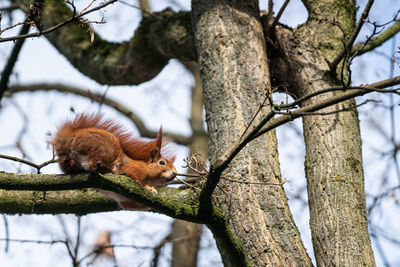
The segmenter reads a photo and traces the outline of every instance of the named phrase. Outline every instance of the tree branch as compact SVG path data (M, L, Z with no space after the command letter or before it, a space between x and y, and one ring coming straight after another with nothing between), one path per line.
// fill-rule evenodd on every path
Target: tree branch
M114 201L100 194L90 190L51 191L46 192L34 191L4 190L0 190L0 213L13 215L20 214L62 214L64 213L82 215L99 212L114 211L120 210Z
M368 0L368 1L364 10L352 34L349 40L337 57L330 63L329 64L330 72L335 74L337 66L342 59L347 55L348 55L351 50L354 43L365 21L365 20L368 16L371 8L374 2L374 0Z
M278 23L280 19L280 18L285 10L290 1L291 0L285 0L285 1L280 9L277 14L277 15L273 21L270 27L270 30L271 28L274 32L276 26Z
M30 166L36 168L38 173L40 173L40 170L44 167L52 163L56 163L58 161L54 159L54 158L45 162L44 162L40 164L36 164L27 160L11 156L0 154L0 158L6 159L22 163Z
M178 58L184 60L196 60L191 21L189 12L175 12L168 9L157 13L156 16L147 16L143 18L139 27L132 38L127 42L117 43L105 41L101 37L94 33L94 39L92 43L86 27L82 27L77 23L71 23L58 29L46 35L46 37L58 51L66 57L69 62L83 74L95 80L101 84L118 85L136 85L154 78L164 67L170 58ZM41 18L36 24L48 28L72 17L73 13L62 0L46 0ZM28 0L20 0L24 5L23 9L27 13L29 4Z
M82 173L74 175L32 174L24 174L0 173L0 189L11 190L46 191L50 191L70 190L86 188L97 188L112 191L139 202L150 207L154 210L167 215L171 217L195 222L204 223L207 218L197 216L196 200L194 194L188 194L187 191L192 189L163 188L159 190L159 193L155 194L144 188L139 184L128 177L120 175L107 174L98 176L92 173ZM63 212L74 213L79 213L79 209L74 208L70 211L67 210L72 206L67 200L62 204L63 198L51 195L56 199L51 199L50 203L47 202L47 192L42 202L37 202L44 207L49 204L49 209L51 213L59 213L50 209L52 207L63 205L66 207L61 207ZM84 214L88 208L84 207L93 195L93 192L89 191L90 196L79 196L73 204L82 206ZM4 202L16 201L18 204L21 198L14 195L7 195L8 191L2 194L9 198ZM0 211L7 213L12 212L14 205L7 209L4 208L3 198L0 198ZM26 202L24 206L19 208L19 213L23 207L25 213L38 213L34 210L27 210ZM76 193L66 192L63 194L73 194L78 194L74 191ZM32 198L30 198L28 203L32 204ZM46 212L45 208L42 209L39 212ZM77 201L82 197L83 202ZM11 197L16 197L13 201ZM39 193L39 197L43 198ZM30 196L25 194L25 197Z
M14 47L13 48L7 63L4 68L1 74L0 87L0 103L4 93L8 88L8 85L9 79L12 73L20 52L24 43L24 39L20 39L22 40L17 40ZM27 20L26 24L24 24L20 30L19 35L24 35L28 33L31 25L27 22L34 20L35 16L37 16L38 12L36 8L37 8L37 4L36 3L32 3L30 8L28 12L27 11L26 20ZM1 22L1 13L0 15L0 24ZM4 31L0 30L0 34ZM40 10L40 8L37 9Z
M374 83L366 87L346 88L334 87L322 90L323 93L339 90L348 90L345 92L334 96L323 101L300 108L287 114L273 120L273 116L277 113L273 110L264 118L248 133L239 138L233 145L229 147L223 155L217 160L215 165L211 167L207 180L200 194L200 209L199 213L203 212L203 207L205 208L211 205L211 196L217 185L221 177L221 174L233 159L247 143L277 127L295 119L305 115L305 114L310 115L309 112L313 112L333 105L358 96L364 95L371 92L378 91L383 88L389 87L395 85L400 84L400 76Z
M309 112L313 112L333 105L347 100L355 97L364 95L374 91L369 88L374 88L379 89L388 87L400 84L400 76L395 77L371 84L367 87L361 89L357 89L338 94L323 101L316 103L303 107L291 112L287 115L284 115L278 118L272 120L261 129L253 138L256 138L279 126L302 116L301 113Z
M40 84L20 85L10 86L9 93L8 97L15 93L24 92L47 91L56 90L54 91L69 93L87 98L98 103L106 105L113 108L131 120L137 128L141 136L151 138L156 138L159 131L152 131L147 128L142 120L130 109L126 106L101 94L91 92L77 87L61 84L55 83L57 84ZM171 137L176 143L184 145L188 145L190 142L190 138L184 136L169 132L164 132L164 135Z
M367 44L363 43L359 43L355 44L351 50L350 55L354 55L356 52L358 57L359 56L367 52L371 51L377 47L380 46L388 40L390 39L400 31L400 21L396 21L393 25L388 28L377 36L372 38L371 39Z
M109 1L104 3L100 5L89 10L87 10L76 15L74 14L68 19L57 24L47 29L43 30L39 30L33 33L28 34L28 33L25 34L21 33L18 35L4 38L0 38L0 43L3 42L19 40L28 38L37 37L50 33L59 29L73 22L78 22L80 18L88 14L101 9L109 5L114 3L119 0L111 0Z

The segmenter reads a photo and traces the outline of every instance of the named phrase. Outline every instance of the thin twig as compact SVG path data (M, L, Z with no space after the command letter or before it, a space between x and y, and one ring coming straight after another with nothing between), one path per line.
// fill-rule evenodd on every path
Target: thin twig
M80 18L88 14L103 8L118 1L119 0L111 0L109 1L104 3L87 11L82 13L83 14L74 15L69 19L66 20L60 23L45 30L41 30L34 33L28 34L20 35L4 38L0 38L0 42L12 41L20 39L24 39L32 37L36 37L47 34L56 30L72 22L76 21Z
M400 88L390 89L385 89L374 87L372 87L368 85L364 86L355 86L349 87L337 86L319 90L304 96L288 104L274 105L275 110L281 110L294 108L303 102L316 96L321 95L325 93L339 91L360 90L362 90L368 92L390 93L394 93L395 94L400 95Z
M80 243L81 233L81 221L82 217L80 216L78 216L77 219L77 232L76 241L74 249L74 254L76 258L78 255Z
M9 244L9 229L7 216L4 214L2 214L3 219L4 223L6 242L5 246L5 250L6 254L8 252Z
M23 39L16 41L15 45L12 50L9 58L6 65L3 70L1 74L0 87L0 102L5 92L8 88L8 85L9 79L12 73L13 73L14 67L16 63L21 50L24 43L24 39ZM21 35L27 34L28 33L30 28L30 24L24 24L19 33Z
M159 20L163 20L163 18L139 6L134 5L122 0L118 0L118 2L131 7L139 10L144 14L151 16Z
M335 95L325 100L320 101L298 109L294 111L289 115L284 115L278 118L274 119L275 111L273 110L269 113L248 133L234 142L216 162L211 168L205 184L199 197L200 205L199 213L203 212L207 212L211 204L211 196L217 185L221 177L222 172L226 169L229 164L247 143L279 126L302 116L303 113L308 112L313 112L333 105L355 97L363 95L369 92L399 84L400 82L400 76L385 80L372 84L368 87L360 87L360 89L351 90L340 94Z
M242 138L243 136L247 131L252 124L255 119L261 110L265 105L266 101L269 99L270 95L271 94L267 91L264 99L262 103L262 104L259 105L259 107L254 115L248 124L241 136Z
M394 24L375 37L373 37L367 45L364 45L364 43L358 43L354 45L350 53L350 54L354 54L357 50L358 52L358 56L370 51L379 46L391 38L400 31L400 21L396 21ZM364 48L360 49L359 49L362 45L363 47Z
M82 11L78 14L80 15L88 9L96 0L92 0L86 7L82 9Z
M184 180L180 179L181 178L176 177L177 180L181 182L187 186L191 188L199 191L200 190L189 183Z
M50 164L58 162L54 158L45 162L40 164L36 164L27 160L22 159L17 157L0 154L0 158L1 158L18 162L28 165L37 169L38 171L38 173L40 173L40 169Z
M53 240L49 241L43 240L38 240L20 239L16 239L4 238L0 238L0 241L13 242L24 243L28 243L45 244L51 244L60 243L64 243L67 241L63 240Z
M355 109L368 103L369 102L376 102L376 100L374 100L368 99L361 103L351 107L340 109L334 111L326 112L302 112L296 113L297 115L304 116L316 116L314 115L324 116L341 113L342 112L347 112L355 110ZM276 114L287 115L289 115L293 112L291 111L285 112L275 111Z
M374 3L374 0L369 0L366 5L362 14L350 38L346 45L344 45L343 49L339 54L333 61L329 63L330 71L333 75L336 71L337 66L342 59L347 55L348 55L347 51L351 51L351 49L366 19L368 16L373 3Z

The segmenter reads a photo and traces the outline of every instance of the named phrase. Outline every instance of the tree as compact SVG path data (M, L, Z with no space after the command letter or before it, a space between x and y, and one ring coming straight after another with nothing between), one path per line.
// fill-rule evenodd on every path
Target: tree
M193 188L179 189L167 188L155 196L125 177L111 175L98 176L85 174L61 179L52 175L30 175L0 174L1 188L11 190L25 190L24 195L19 191L1 191L2 197L13 205L0 204L1 211L7 213L31 213L30 190L46 191L46 199L35 206L34 213L71 213L82 214L116 209L114 203L91 192L73 191L82 188L93 187L115 191L149 206L158 212L175 218L207 225L213 234L225 265L230 266L307 266L312 265L288 206L278 159L277 141L274 129L296 118L303 117L304 140L306 148L305 168L314 253L317 265L374 266L375 262L368 233L359 123L354 97L373 92L386 92L399 93L398 89L384 89L400 83L400 78L396 77L365 86L351 86L351 63L354 58L373 49L400 31L399 21L376 35L378 25L364 43L354 44L374 2L369 0L360 18L356 20L356 1L302 1L308 12L308 21L292 30L277 23L281 13L275 19L271 13L261 16L257 1L192 1L192 13L167 10L143 17L140 27L130 41L118 44L104 41L92 31L92 40L87 37L87 31L78 24L66 25L46 35L47 39L82 73L102 84L115 85L138 84L153 78L161 71L171 57L186 62L197 61L200 67L209 141L208 158L210 167L208 171L194 169L206 182L200 182ZM41 8L41 15L33 21L46 30L76 15L63 2L47 0ZM270 94L276 91L285 92L296 97L293 103L275 105ZM20 1L19 6L29 14L29 2ZM14 92L25 88L14 86ZM69 190L56 194L54 190Z

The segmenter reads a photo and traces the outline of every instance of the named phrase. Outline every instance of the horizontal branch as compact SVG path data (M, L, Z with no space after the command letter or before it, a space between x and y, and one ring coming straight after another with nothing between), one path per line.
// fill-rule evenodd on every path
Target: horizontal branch
M195 194L187 194L192 189L180 189L168 187L162 189L156 194L144 188L139 184L126 176L109 174L97 176L91 173L82 173L74 175L32 174L17 174L0 172L0 190L5 197L0 197L0 212L9 213L75 213L84 214L93 212L113 210L118 210L115 202L106 198L101 195L90 190L76 190L74 189L97 188L115 192L150 207L155 211L165 214L171 217L200 223L204 223L207 219L197 216L197 208ZM105 203L105 210L102 210L101 205L94 210L85 205L92 205L91 198L95 196L95 202ZM26 190L21 196L12 194L13 190L21 191ZM40 204L41 210L29 208ZM58 191L65 199L59 197L54 191ZM82 210L74 207L73 205L79 206ZM60 211L55 210L56 207L60 208ZM21 202L21 208L17 205ZM75 198L72 202L69 199ZM43 191L47 192L43 196ZM50 194L51 198L46 197ZM14 206L18 207L14 210Z
M255 136L256 138L264 134L277 127L286 123L302 116L302 113L312 112L317 111L322 109L353 98L355 97L364 95L375 91L374 88L379 89L385 88L399 84L400 84L400 76L398 76L393 78L374 83L369 85L364 88L362 87L357 87L361 89L349 90L343 93L338 94L322 101L303 107L291 112L288 112L288 115L284 115L278 118L272 120L263 127Z
M83 189L79 190L68 190L70 189L92 187L115 192L150 207L155 211L179 219L206 224L219 242L224 243L227 248L238 257L243 257L243 250L238 246L221 210L213 205L210 209L208 214L200 215L198 211L199 204L195 193L191 188L183 189L168 187L160 189L158 193L154 193L146 189L128 177L120 175L109 174L96 176L90 173L83 173L75 175L25 174L16 174L0 172L0 213L11 214L51 214L70 213L81 215L90 213L119 210L117 204L112 200L92 190Z
M66 213L70 214L83 215L92 213L112 211L120 210L116 202L100 194L90 190L49 191L45 192L41 191L0 190L0 213L8 214L12 215L17 214L62 214Z
M323 93L340 90L346 91L322 101L288 112L287 115L283 115L279 118L273 119L276 112L273 110L266 115L251 131L244 135L228 148L224 154L211 166L207 181L200 195L200 207L210 205L209 200L220 179L221 174L233 159L241 150L246 144L258 137L288 122L300 117L304 116L304 114L311 115L310 112L318 111L322 109L358 96L361 96L371 92L380 91L380 89L400 84L400 76L374 83L364 87L353 87L349 88L337 87L322 89Z
M9 87L9 92L7 92L6 96L10 96L15 93L24 92L49 91L55 91L72 94L84 97L101 104L104 104L114 109L131 120L137 128L139 132L142 137L155 138L157 137L158 131L152 131L147 128L142 120L131 109L119 102L103 95L86 90L73 86L57 83L52 84L44 83L39 84L17 85ZM169 132L164 132L164 135L172 138L174 142L184 145L188 145L190 142L190 138L184 136Z
M49 174L26 174L10 173L0 172L0 189L11 190L21 190L44 191L70 190L94 187L96 187L97 183L98 183L95 175L88 173L82 173L75 175Z

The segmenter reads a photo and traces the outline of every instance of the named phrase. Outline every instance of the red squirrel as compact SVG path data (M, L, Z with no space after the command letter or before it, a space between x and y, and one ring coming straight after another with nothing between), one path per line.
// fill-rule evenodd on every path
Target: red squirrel
M125 132L121 126L113 121L103 119L103 114L93 114L89 115L84 113L79 115L75 119L65 121L59 126L55 136L49 143L52 144L58 159L61 170L67 174L71 174L86 171L105 173L125 174L153 192L157 192L156 188L164 187L172 181L177 175L177 171L173 165L175 158L174 156L166 157L162 157L161 150L170 141L162 136L162 129L161 127L155 140L148 141L138 138L133 137L129 134ZM98 190L102 193L116 200L122 209L142 209L146 207L113 192L102 190Z

